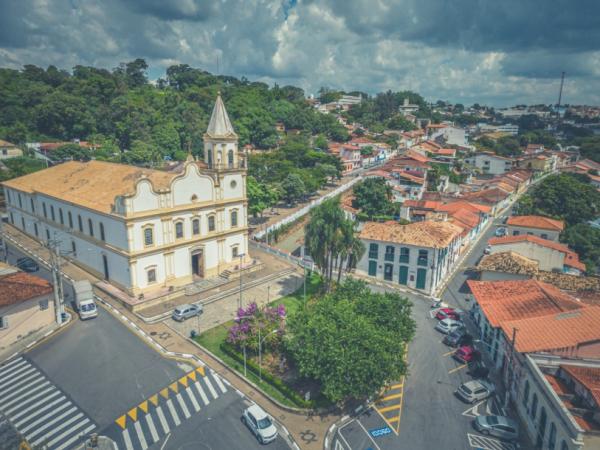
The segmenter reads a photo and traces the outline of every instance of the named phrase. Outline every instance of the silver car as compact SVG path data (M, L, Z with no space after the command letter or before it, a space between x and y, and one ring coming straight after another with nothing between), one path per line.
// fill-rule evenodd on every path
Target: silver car
M483 400L491 396L495 391L495 387L493 383L481 380L475 380L462 383L455 393L460 398L469 403L474 403L480 400Z
M518 426L516 422L508 417L500 416L479 416L474 421L474 427L483 434L497 437L501 439L510 440L516 440L518 437Z
M457 329L464 326L462 322L453 319L447 318L439 321L436 326L435 329L445 334L448 334Z
M277 430L270 416L261 408L255 404L245 409L243 413L241 420L253 433L261 444L266 444L276 439L277 435Z
M189 304L181 305L174 310L172 315L172 319L180 322L192 317L194 317L202 313L203 309L202 305Z

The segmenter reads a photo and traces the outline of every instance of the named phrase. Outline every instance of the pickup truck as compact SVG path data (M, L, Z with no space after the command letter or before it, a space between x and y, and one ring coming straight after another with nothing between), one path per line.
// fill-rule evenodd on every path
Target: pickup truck
M95 303L92 286L88 280L82 280L74 282L75 302L76 309L81 319L83 320L97 317L98 313L97 307Z

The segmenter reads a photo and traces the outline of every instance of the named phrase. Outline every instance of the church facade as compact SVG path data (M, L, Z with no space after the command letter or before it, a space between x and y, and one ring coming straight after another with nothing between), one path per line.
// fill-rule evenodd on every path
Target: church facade
M3 183L9 219L14 226L38 241L58 245L62 253L78 265L131 294L136 295L161 287L185 285L199 279L214 277L226 270L236 270L242 265L249 263L248 244L246 181L246 159L238 150L238 140L219 94L204 139L204 161L196 161L190 156L174 173L98 161L65 163Z

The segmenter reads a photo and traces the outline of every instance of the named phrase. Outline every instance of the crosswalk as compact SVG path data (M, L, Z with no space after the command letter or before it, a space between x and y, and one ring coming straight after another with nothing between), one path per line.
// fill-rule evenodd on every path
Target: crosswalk
M129 450L145 450L157 442L195 414L201 413L213 401L229 391L218 375L201 367L185 375L167 387L130 410L116 420L115 425L106 433L115 440L120 449Z
M18 357L0 367L0 413L8 419L16 430L25 438L33 448L43 447L49 450L62 450L71 448L78 444L82 438L90 434L96 427L92 420L59 389L36 367L28 360L23 357Z

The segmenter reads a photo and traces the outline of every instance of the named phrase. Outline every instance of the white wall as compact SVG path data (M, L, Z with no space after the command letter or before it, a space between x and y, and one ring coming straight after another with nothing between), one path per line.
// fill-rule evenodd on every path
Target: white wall
M529 234L534 235L538 237L542 237L542 233L546 235L545 239L548 239L555 242L559 242L559 236L560 232L556 231L538 229L532 228L520 227L512 225L508 225L508 233L510 236L517 235L525 235ZM517 234L513 233L518 230Z
M465 159L465 162L478 168L482 170L484 173L496 175L504 174L512 169L512 161L495 157L491 155L478 154Z
M515 242L517 243L503 244L498 244L491 246L491 254L509 251L513 251L525 257L538 261L540 270L547 271L551 271L555 269L563 271L565 254L563 252L528 242Z

